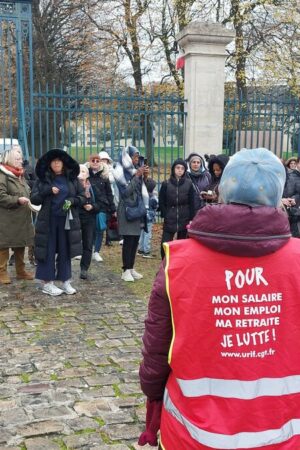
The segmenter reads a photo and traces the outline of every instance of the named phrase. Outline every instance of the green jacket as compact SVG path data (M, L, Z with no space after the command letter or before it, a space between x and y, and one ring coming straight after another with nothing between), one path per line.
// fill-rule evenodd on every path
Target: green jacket
M0 249L7 248L24 247L33 245L34 227L33 229L31 211L27 205L21 205L17 202L19 197L25 197L29 198L30 190L24 178L18 178L11 172L7 170L4 166L0 164Z

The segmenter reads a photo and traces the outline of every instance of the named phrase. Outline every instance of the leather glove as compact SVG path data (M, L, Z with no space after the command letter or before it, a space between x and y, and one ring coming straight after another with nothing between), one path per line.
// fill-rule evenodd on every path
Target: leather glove
M141 446L148 444L152 446L157 446L157 434L160 428L161 413L162 407L162 400L155 400L151 401L147 398L146 409L147 407L146 418L146 429L140 436L138 443Z

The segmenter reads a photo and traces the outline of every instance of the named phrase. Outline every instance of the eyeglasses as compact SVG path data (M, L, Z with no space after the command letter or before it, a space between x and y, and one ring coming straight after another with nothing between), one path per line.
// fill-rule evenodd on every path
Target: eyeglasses
M101 161L98 159L92 159L91 162L94 163L98 163Z

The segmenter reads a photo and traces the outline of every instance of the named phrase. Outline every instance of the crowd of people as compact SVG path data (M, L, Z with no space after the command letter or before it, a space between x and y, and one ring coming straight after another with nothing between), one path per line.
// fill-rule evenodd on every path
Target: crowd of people
M150 168L138 149L132 144L123 149L116 164L105 150L92 154L84 164L79 164L64 150L52 149L39 158L34 169L23 159L21 147L15 144L0 154L0 198L1 218L0 265L0 283L11 283L7 268L10 248L12 249L18 278L42 280L42 292L50 295L75 294L77 290L71 285L72 273L72 258L80 258L80 279L88 280L91 261L101 262L103 258L100 254L105 233L106 244L110 246L107 224L112 220L116 221L122 245L122 280L129 282L142 279L143 275L134 269L136 254L146 258L152 258L151 244L153 223L156 219L158 211L162 219L161 258L165 258L164 243L175 239L186 239L189 224L198 211L208 204L217 204L219 200L219 184L229 159L227 155L201 155L195 152L191 153L186 160L179 158L172 163L169 179L162 182L159 191L156 182L150 175ZM286 182L282 201L288 215L293 236L300 237L300 164L298 158L291 158L285 162ZM24 253L26 246L32 263L36 263L36 274L26 272L24 266ZM32 204L40 209L37 214L31 212ZM54 281L62 281L62 286L56 286Z
M119 235L122 239L122 281L133 282L144 277L134 269L136 255L151 258L152 225L159 210L162 220L161 253L162 261L150 296L143 340L143 358L140 368L141 388L147 398L146 430L139 437L139 444L157 446L158 432L160 437L159 449L167 450L233 449L286 450L300 448L300 398L299 393L300 356L296 343L300 337L300 287L290 268L296 273L300 260L300 241L291 237L300 238L300 158L290 158L285 162L266 149L243 149L230 158L225 155L201 155L194 152L185 159L176 159L171 166L170 177L163 182L158 192L149 167L137 148L131 145L123 149L116 165L105 151L91 155L85 164L80 164L62 149L52 149L38 159L34 174L24 161L20 146L12 145L0 153L0 284L12 283L7 268L12 249L17 279L42 281L42 293L53 296L77 294L72 284L72 258L80 258L80 278L86 281L91 261L102 262L100 252L107 223L112 220L117 222ZM34 252L35 274L25 270L24 254L26 247Z

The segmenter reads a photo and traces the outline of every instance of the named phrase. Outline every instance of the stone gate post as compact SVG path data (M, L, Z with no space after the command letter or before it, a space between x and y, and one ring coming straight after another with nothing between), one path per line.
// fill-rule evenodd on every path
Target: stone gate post
M208 153L218 154L222 152L224 100L224 93L226 46L234 39L234 32L225 28L220 24L195 21L187 25L176 37L179 46L184 50L185 58L185 69L184 94L187 101L186 105L187 113L185 144L185 157L195 151L201 154Z

